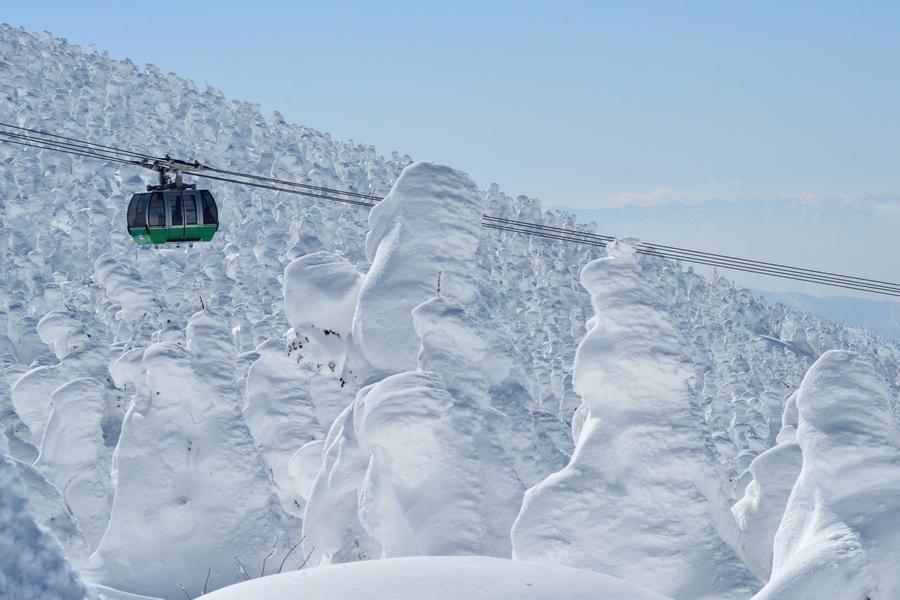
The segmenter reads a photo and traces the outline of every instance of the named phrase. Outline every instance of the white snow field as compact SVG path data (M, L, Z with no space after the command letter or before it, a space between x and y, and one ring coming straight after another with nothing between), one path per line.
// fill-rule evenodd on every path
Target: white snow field
M442 557L412 557L334 565L262 578L226 588L208 595L209 600L245 600L249 598L272 600L293 600L299 598L325 598L332 600L446 600L454 599L511 600L667 600L663 597L617 579L588 571L555 565L486 557Z
M192 247L137 248L125 231L124 212L129 196L154 180L149 171L44 150L0 144L0 518L0 598L198 598L206 588L212 598L344 597L423 598L598 598L895 600L899 597L900 507L898 503L900 346L867 331L766 302L722 278L709 280L675 262L632 254L627 239L606 251L481 228L481 212L559 227L596 229L526 197L479 189L463 172L333 138L167 73L4 25L0 27L0 122L302 183L384 196L372 210L215 181L222 225L213 242Z

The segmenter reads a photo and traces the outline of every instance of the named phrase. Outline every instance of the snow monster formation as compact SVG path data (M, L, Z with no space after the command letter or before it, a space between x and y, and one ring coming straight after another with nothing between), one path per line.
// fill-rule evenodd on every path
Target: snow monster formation
M869 362L851 352L831 351L824 354L806 374L797 396L798 421L796 439L802 451L802 466L774 540L772 575L768 584L755 596L754 600L809 600L837 597L855 600L886 600L900 597L900 430L893 410L890 389Z
M737 533L716 468L701 432L702 417L687 393L692 370L682 353L683 340L661 309L663 300L642 274L632 245L618 242L608 246L608 257L590 262L581 272L581 283L590 293L596 315L587 322L588 331L577 351L573 384L583 400L572 427L577 447L567 467L528 490L512 532L515 559L559 562L616 576L680 600L747 599L755 583L730 544L736 543Z
M404 170L388 197L372 211L366 249L372 264L360 288L347 347L347 377L366 383L332 426L323 445L312 444L297 453L297 475L308 495L304 524L305 545L320 563L344 562L364 558L457 554L510 555L509 531L523 490L565 457L538 429L527 391L515 382L525 379L516 370L511 343L489 328L476 306L479 289L473 278L482 214L482 196L466 176L444 166L417 162ZM516 460L514 450L529 454L529 460ZM316 452L322 457L317 464L309 459ZM318 468L314 477L304 470Z
M133 376L136 394L124 422L114 458L115 493L109 525L93 557L104 584L141 594L166 598L174 597L181 583L193 597L204 589L206 572L210 568L209 590L241 580L234 556L256 571L275 541L270 532L292 532L299 525L281 509L254 441L242 417L235 387L232 381L234 351L230 332L216 315L201 310L188 323L185 344L170 341L153 344L144 351L140 367L143 377ZM281 547L292 544L282 533Z
M788 500L802 466L802 451L796 441L797 413L796 404L796 393L789 398L785 407L781 430L777 436L777 444L756 457L749 466L749 473L752 479L747 485L743 496L732 508L740 530L740 547L741 555L748 567L764 583L771 576L774 538L783 517Z

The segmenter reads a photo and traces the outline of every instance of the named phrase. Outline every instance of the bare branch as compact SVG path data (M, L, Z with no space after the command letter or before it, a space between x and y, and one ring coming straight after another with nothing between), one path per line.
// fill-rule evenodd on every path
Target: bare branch
M293 552L304 540L306 536L302 536L299 541L290 548L283 558L277 572L279 574L281 573L287 559Z
M180 583L177 583L178 586L187 598L189 600L193 600L191 596L189 595L184 586Z
M260 576L262 578L265 574L265 569L267 560L275 553L279 537L276 533L275 540L273 546L271 550L264 558L262 565Z
M300 565L298 566L297 570L302 570L300 569L304 568L311 556L315 549L315 546L313 546L310 551L309 553Z
M234 558L237 562L239 565L239 569L242 575L245 579L249 581L250 579L249 575L248 574L244 565L237 556L234 556Z
M201 595L205 595L207 592L208 585L211 573L211 566L208 571L208 572Z

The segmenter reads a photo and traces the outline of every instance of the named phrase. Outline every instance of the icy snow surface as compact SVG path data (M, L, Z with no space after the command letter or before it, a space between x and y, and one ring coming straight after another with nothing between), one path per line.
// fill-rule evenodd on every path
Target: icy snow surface
M124 211L129 195L153 181L152 173L84 158L0 144L0 415L5 436L3 464L16 467L15 497L28 503L10 523L29 523L58 565L70 564L92 588L168 598L198 597L209 572L209 590L242 581L238 558L251 577L274 572L288 549L306 535L285 568L368 559L446 553L529 559L594 569L679 598L748 598L765 585L761 598L822 597L816 569L836 560L852 578L829 588L837 599L863 588L875 600L897 592L888 557L897 555L897 507L878 494L893 487L900 347L873 334L765 302L721 279L708 280L672 261L620 254L480 228L481 213L586 230L569 214L541 209L539 201L476 188L466 175L449 167L378 154L369 146L339 141L173 75L7 26L0 26L0 121L258 174L385 196L374 210L225 184L213 185L223 225L214 242L191 248L137 249L124 230ZM834 424L828 398L852 405L859 425L846 429ZM18 555L2 555L4 575ZM843 363L827 350L852 351ZM822 361L794 395L815 360ZM830 476L822 468L848 463Z

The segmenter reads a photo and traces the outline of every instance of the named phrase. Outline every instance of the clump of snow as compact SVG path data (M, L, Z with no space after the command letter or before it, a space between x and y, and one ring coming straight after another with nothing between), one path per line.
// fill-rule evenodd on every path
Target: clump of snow
M372 561L362 563L326 566L258 579L220 590L209 595L208 600L246 600L258 598L269 600L293 600L297 598L326 598L333 600L433 600L467 599L494 600L666 600L663 597L626 582L588 571L547 564L482 557L417 557Z
M245 387L246 405L243 410L243 416L265 462L276 490L286 511L301 516L305 505L304 496L297 493L294 478L288 467L289 461L299 446L311 441L324 438L324 431L318 419L309 387L309 373L295 362L285 351L285 344L272 340L257 347L258 359L249 367Z
M362 276L352 264L342 256L323 251L319 251L295 259L284 268L284 295L286 316L292 327L297 328L306 324L335 332L342 336L349 334L362 280Z
M78 576L74 573L56 540L36 523L30 512L25 493L16 469L5 455L0 454L0 597L18 600L83 600L86 596L86 591Z
M89 547L95 548L107 527L111 500L110 464L109 455L104 446L102 423L105 402L103 386L97 380L84 378L71 381L54 391L51 397L52 409L41 441L40 452L35 465L61 492L66 505L79 524Z
M736 532L715 465L702 434L702 414L691 402L688 385L692 370L682 351L684 342L663 309L664 301L641 274L632 245L618 242L609 246L609 256L589 263L581 272L581 284L590 292L596 315L588 321L588 332L577 350L574 378L575 388L583 399L584 422L577 435L576 448L569 465L528 491L512 532L515 558L530 560L546 560L595 570L645 584L653 590L680 598L747 598L753 582L728 542L736 542Z
M436 294L439 283L443 293L465 302L472 301L475 288L470 281L480 237L484 197L476 186L465 174L445 166L420 161L404 169L391 191L369 214L369 232L366 237L366 253L372 264L361 287L353 323L352 336L364 359L375 372L393 373L415 369L419 343L411 317L412 309Z
M38 322L37 331L42 341L49 345L58 359L62 359L71 354L79 351L90 342L91 334L85 330L84 321L71 312L54 310L48 313Z
M802 451L802 466L774 540L774 556L771 580L755 598L759 600L803 600L832 597L876 600L900 597L900 571L897 567L900 548L900 429L892 412L894 408L889 387L868 361L853 353L842 351L830 351L821 356L804 379L797 396L798 424L795 438Z
M319 368L326 366L331 373L341 373L357 301L363 277L351 263L343 256L323 251L319 251L295 259L284 269L284 299L286 316L294 330L289 353L298 360L312 364Z

